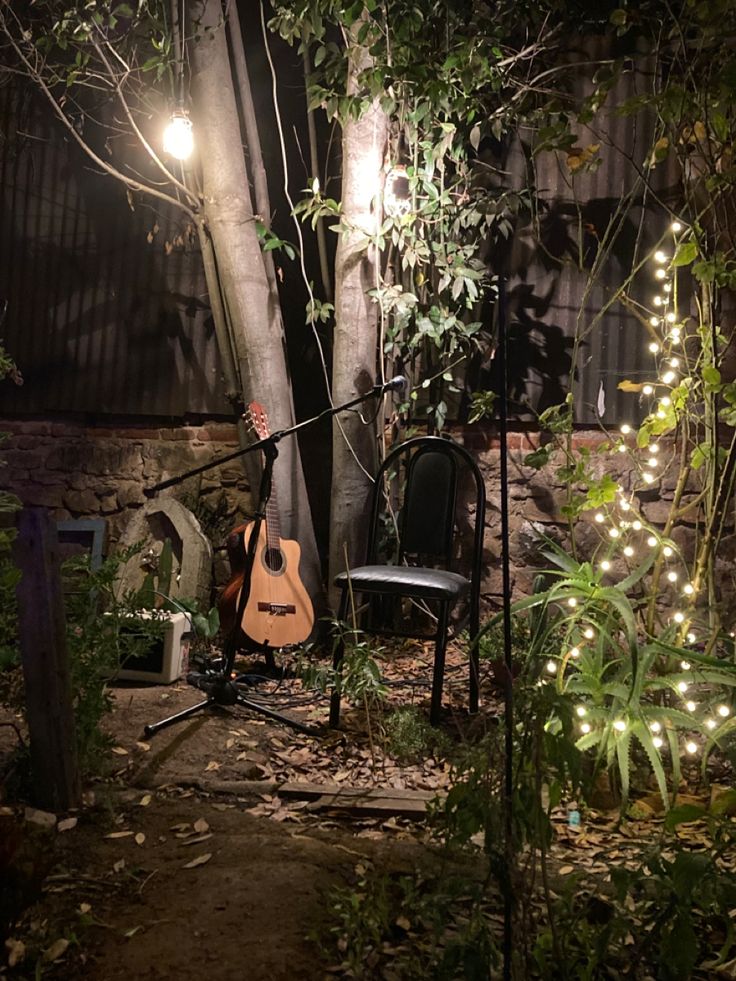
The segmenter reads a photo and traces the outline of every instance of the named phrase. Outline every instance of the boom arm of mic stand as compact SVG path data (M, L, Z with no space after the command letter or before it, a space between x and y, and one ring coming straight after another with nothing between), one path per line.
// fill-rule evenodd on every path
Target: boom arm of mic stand
M288 428L271 433L269 437L256 441L241 449L234 451L206 464L199 466L174 477L169 478L143 490L144 495L149 498L154 497L159 491L179 484L192 477L208 471L263 447L267 444L275 444L285 437L292 435L317 422L351 408L373 397L379 396L395 389L399 380L395 378L384 384L375 386L368 391L338 406L331 406L314 416Z

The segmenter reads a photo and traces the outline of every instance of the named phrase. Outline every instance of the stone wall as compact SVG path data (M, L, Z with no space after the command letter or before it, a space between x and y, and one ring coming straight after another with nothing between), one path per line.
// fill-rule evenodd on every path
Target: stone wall
M56 519L102 518L106 521L108 549L119 540L133 512L146 502L143 489L238 449L236 427L226 424L172 428L139 428L89 427L65 423L0 421L0 431L9 434L0 451L2 487L15 493L27 505L49 508ZM250 486L237 459L160 493L173 496L195 514L215 549L215 578L220 583L229 577L222 546L229 531L251 508Z
M236 450L238 434L230 423L174 428L143 428L87 427L60 423L0 421L0 430L10 434L0 454L7 464L2 471L3 485L18 495L26 504L48 507L57 518L100 517L106 519L108 547L118 541L133 512L145 502L143 488ZM554 465L540 472L522 464L526 455L538 446L539 434L511 433L509 439L509 491L512 577L515 597L527 593L539 568L545 564L538 545L540 532L563 543L569 530L561 510L565 500L565 486L554 478ZM229 577L223 546L228 532L252 506L248 483L238 461L233 461L167 491L196 514L215 550L215 579L220 584ZM474 453L484 474L488 493L484 598L494 605L501 593L501 569L499 448L497 439L481 427L471 427L454 435ZM678 456L663 444L660 452L663 463L655 484L636 495L637 507L644 520L660 531L666 518L677 476ZM599 474L609 473L627 490L633 477L629 455L602 452L603 437L599 433L583 432L575 435L576 446L590 449L592 465ZM601 530L590 511L576 525L576 540L582 557L587 557L601 540ZM694 517L684 514L670 535L688 560L694 546ZM724 587L732 588L733 555L736 545L731 529L720 549Z

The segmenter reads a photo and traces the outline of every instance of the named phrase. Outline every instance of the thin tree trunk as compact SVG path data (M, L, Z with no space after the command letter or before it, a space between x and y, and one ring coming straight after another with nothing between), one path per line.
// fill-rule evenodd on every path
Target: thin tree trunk
M387 117L376 102L359 120L346 120L343 130L343 164L342 221L351 231L340 236L335 263L335 332L334 336L332 397L335 405L367 390L373 384L377 367L378 307L367 294L378 285L379 257L374 247L364 248L365 234L374 234L381 217L374 212L374 200L379 189L388 130ZM346 554L350 564L364 561L371 476L375 472L376 426L362 424L360 415L351 411L337 418L333 430L333 464L330 531L330 584L344 568ZM349 66L348 93L355 92L357 75L369 64L367 52L356 45ZM334 593L329 596L334 608ZM372 415L372 406L365 409Z
M191 0L191 13L201 39L190 45L192 95L198 145L203 148L201 155L204 214L215 252L222 291L233 333L233 344L246 402L255 399L263 404L268 414L272 431L293 425L294 414L284 334L275 297L269 285L251 205L234 88L225 33L224 13L220 0ZM280 442L276 470L283 537L298 539L302 550L301 577L313 597L318 597L322 588L319 562L297 442L292 436Z

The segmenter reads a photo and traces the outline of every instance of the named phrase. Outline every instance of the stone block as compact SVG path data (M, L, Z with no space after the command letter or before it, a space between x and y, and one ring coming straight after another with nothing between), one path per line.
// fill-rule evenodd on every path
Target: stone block
M58 485L56 486L28 486L20 488L16 488L16 492L25 505L37 507L60 508L64 503L65 487Z
M117 494L113 493L100 495L99 503L100 511L104 514L108 514L114 512L118 507L118 503Z
M122 483L118 488L117 494L120 507L128 507L132 505L137 505L145 503L146 499L141 484L136 482Z
M82 515L93 514L99 513L100 505L98 497L92 490L68 490L63 497L63 503L71 512Z

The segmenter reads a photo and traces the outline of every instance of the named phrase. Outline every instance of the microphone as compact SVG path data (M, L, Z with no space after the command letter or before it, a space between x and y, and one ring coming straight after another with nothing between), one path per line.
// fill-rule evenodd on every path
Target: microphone
M407 381L406 377L399 375L384 383L381 387L382 394L395 391L403 393L407 385Z

